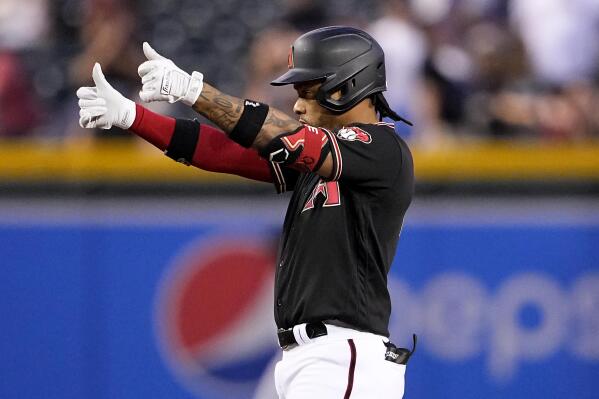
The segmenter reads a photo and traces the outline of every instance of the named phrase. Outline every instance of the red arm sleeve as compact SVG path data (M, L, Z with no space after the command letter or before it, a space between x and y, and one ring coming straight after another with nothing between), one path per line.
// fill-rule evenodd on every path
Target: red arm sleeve
M201 124L199 128L199 138L193 156L192 164L201 169L214 172L233 174L255 180L267 182L273 182L273 178L267 161L261 159L256 151L252 149L246 149L231 140L221 131L209 126ZM136 103L136 119L129 130L149 142L163 151L168 147L174 131L176 122L174 118L157 114Z
M168 147L175 128L175 119L171 117L162 116L151 111L136 103L136 114L134 122L129 130L149 142L163 151Z
M197 147L193 157L193 165L208 171L233 174L252 179L267 182L272 182L273 180L267 161L259 157L257 151L253 149L247 149L229 139L224 133L216 129L206 125L201 125L199 138Z

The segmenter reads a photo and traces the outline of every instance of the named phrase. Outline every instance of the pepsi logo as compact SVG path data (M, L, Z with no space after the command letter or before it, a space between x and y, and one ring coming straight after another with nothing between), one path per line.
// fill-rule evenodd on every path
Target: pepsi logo
M251 398L259 379L274 356L278 353L273 315L273 291L275 254L272 243L265 241L248 242L247 238L241 239L222 237L209 242L205 239L192 243L168 267L160 283L156 300L155 323L158 345L168 367L179 382L189 390L203 397L208 393L211 398Z

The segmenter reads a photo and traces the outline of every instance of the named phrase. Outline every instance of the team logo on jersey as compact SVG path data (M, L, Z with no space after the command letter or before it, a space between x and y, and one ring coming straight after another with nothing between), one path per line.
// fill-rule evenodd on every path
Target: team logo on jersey
M367 132L357 127L350 127L346 128L341 128L337 133L337 138L347 141L360 141L367 144L371 143L372 139L371 135Z
M302 208L302 212L311 209L315 208L315 202L316 198L320 195L324 197L323 207L330 207L337 206L341 205L341 199L339 185L338 181L325 181L322 179L320 179L314 188L303 209Z

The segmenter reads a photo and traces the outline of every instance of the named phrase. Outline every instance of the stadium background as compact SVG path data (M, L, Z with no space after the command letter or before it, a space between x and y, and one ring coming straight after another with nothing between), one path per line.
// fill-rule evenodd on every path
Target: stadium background
M390 334L400 345L409 346L412 331L419 335L419 348L408 369L406 398L594 398L599 387L599 178L599 46L599 3L592 0L338 0L323 2L304 0L152 0L135 2L111 0L1 0L0 11L0 398L273 398L271 368L277 354L271 310L272 258L287 198L277 196L269 185L198 171L175 163L139 139L117 131L84 131L77 126L76 88L89 82L93 61L101 62L111 83L137 100L137 65L142 61L141 42L146 40L185 69L203 71L208 81L235 95L259 99L290 110L294 90L268 87L267 82L286 68L288 44L302 31L328 24L352 24L370 31L386 49L390 103L416 125L414 129L397 128L413 147L417 178L417 196L407 218L390 279L394 307ZM152 109L175 116L196 117L182 106L157 104Z

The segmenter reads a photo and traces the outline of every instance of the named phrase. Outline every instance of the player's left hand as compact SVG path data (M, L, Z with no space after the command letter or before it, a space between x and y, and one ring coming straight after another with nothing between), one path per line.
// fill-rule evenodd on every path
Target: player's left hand
M122 129L127 129L131 127L135 119L136 109L134 102L126 98L109 84L103 74L100 64L96 63L93 68L92 75L95 87L82 87L77 90L77 95L79 99L80 115L79 123L82 128L91 128L110 129L113 125Z
M139 94L141 99L146 102L159 101L167 101L170 103L174 103L180 100L187 105L192 106L200 95L203 88L203 74L194 71L191 75L181 69L171 60L162 56L157 52L145 41L143 44L143 51L147 60L139 66L138 73L142 80L143 87Z

